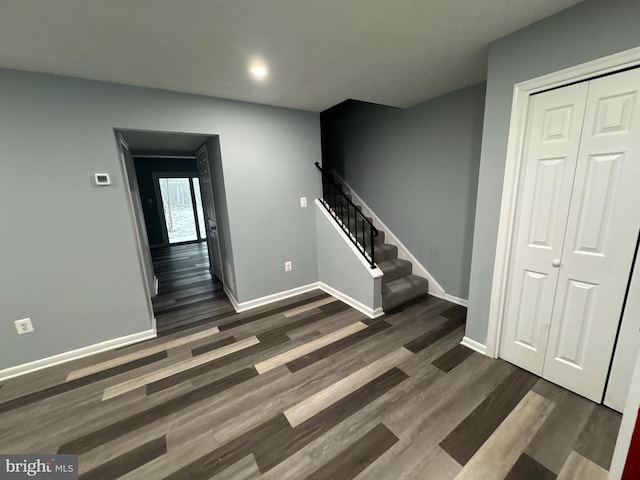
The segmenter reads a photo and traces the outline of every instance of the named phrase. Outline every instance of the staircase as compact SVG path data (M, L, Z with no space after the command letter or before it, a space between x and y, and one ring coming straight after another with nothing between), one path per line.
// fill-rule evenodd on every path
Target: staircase
M384 274L382 281L382 309L387 312L414 299L428 294L429 288L428 279L412 274L412 265L410 261L398 258L398 247L389 243L385 243L385 232L377 228L377 235L374 239L373 261ZM323 171L323 181L330 180L335 187L349 200L349 204L342 206L336 206L336 202L329 202L337 217L342 219L344 224L348 225L352 238L356 239L367 251L371 242L368 229L362 228L355 229L355 223L364 224L363 217L367 220L367 223L373 224L373 219L362 214L362 207L352 203L352 197L345 187L335 180L332 174ZM326 189L323 190L326 197Z

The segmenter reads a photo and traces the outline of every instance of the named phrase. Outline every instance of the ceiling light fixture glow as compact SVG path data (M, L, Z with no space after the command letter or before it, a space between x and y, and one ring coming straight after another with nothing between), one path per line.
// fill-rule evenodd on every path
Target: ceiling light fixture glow
M260 62L261 63L254 63L251 65L249 70L253 77L258 80L262 80L266 79L268 75L268 71L267 67L264 63Z

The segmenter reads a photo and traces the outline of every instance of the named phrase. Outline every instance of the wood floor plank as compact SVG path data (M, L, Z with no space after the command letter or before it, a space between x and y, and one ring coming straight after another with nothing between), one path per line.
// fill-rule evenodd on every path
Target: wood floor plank
M216 327L209 329L190 335L172 340L165 343L159 344L152 347L146 348L99 363L80 369L72 371L67 375L67 380L72 380L128 363L128 362L145 357L199 340L206 338L219 333L219 329Z
M146 384L146 395L151 395L199 376L210 371L215 368L216 362L219 358L217 358L212 360L176 373L158 380ZM213 350L235 343L236 339L233 337L228 337L213 343L217 346ZM240 353L242 350L238 350Z
M284 415L278 415L250 430L226 444L216 449L184 467L165 476L162 480L206 480L223 471L251 453L256 443L266 441L281 432L288 432L290 427Z
M301 306L305 305L310 301L317 301L328 297L326 293L319 293L310 298L306 298L264 311L253 314L249 314L241 318L220 325L220 330L224 331L261 320L271 316L289 311Z
M58 453L68 453L81 454L133 431L193 405L201 401L228 389L257 375L255 369L249 368L240 371L204 386L190 391L161 404L113 423L100 429L65 443L59 447Z
M255 365L256 369L259 373L263 373L278 367L320 348L344 338L363 329L367 328L367 325L361 322L356 322L352 324L326 335L299 346L281 354L266 360Z
M349 336L325 346L291 361L286 363L287 368L293 373L315 363L336 353L342 351L355 345L359 342L370 337L392 326L384 321L377 321L373 323L367 323L368 327Z
M129 380L106 388L102 397L103 401L109 399L119 396L125 393L146 385L198 366L208 362L242 350L252 346L258 344L259 340L254 336L239 341L229 345L224 346L195 358L190 359Z
M466 464L480 448L502 422L521 401L537 381L537 377L519 369L514 372L498 386L494 392L490 395L439 444L445 451L462 465Z
M519 458L504 480L556 480L556 474L526 454L524 452Z
M253 457L254 456L250 454L240 460L213 477L212 480L257 480L262 476Z
M554 407L552 402L534 392L530 391L466 464L455 478L457 480L503 480L512 468L526 447Z
M337 301L337 299L333 297L329 297L313 302L307 304L291 310L284 312L284 317L291 317L304 312L314 309L323 305L329 304Z
M359 370L290 408L285 410L284 414L287 418L292 427L296 427L330 406L373 380L389 370L395 367L413 354L401 346L401 348Z
M71 391L131 370L163 360L167 358L167 351L163 351L122 364L79 378L66 382L56 384L46 388L0 403L0 414L36 403L42 400L66 393Z
M399 440L384 424L380 423L349 447L342 453L307 477L307 480L350 480L354 478L371 464L394 444Z
M427 363L428 368L438 374L436 382L425 384L421 382L416 383L415 388L405 392L401 399L381 420L401 440L367 470L370 478L413 478L422 479L418 473L426 470L420 467L433 468L445 480L453 478L462 467L439 447L438 443L450 433L462 419L469 415L515 368L504 362L494 362L485 357L479 357L479 361L472 362L470 357L461 368L452 370L448 375Z
M610 468L611 461L621 420L620 414L602 405L599 405L594 408L579 437L575 447L575 451L584 457L606 470Z
M79 480L114 480L163 455L166 453L166 436L162 436L136 448L127 453L110 460L103 464L89 471L83 473L79 475Z
M467 358L474 353L471 349L459 344L432 362L433 365L445 372L449 372Z
M542 394L556 403L554 410L525 451L528 455L557 475L560 471L574 447L580 434L583 430L596 404L584 398L551 384L547 385L544 389L539 386L542 380L536 384L532 390Z
M289 431L279 432L267 441L256 444L254 455L259 468L264 473L283 461L297 451L304 447L351 415L408 378L409 377L397 368L393 368L334 404L317 415Z
M417 353L426 348L456 329L463 325L464 325L464 319L459 318L455 318L445 323L436 329L418 337L406 344L405 347L413 353Z
M608 476L608 472L600 466L574 451L572 451L556 480L607 480Z

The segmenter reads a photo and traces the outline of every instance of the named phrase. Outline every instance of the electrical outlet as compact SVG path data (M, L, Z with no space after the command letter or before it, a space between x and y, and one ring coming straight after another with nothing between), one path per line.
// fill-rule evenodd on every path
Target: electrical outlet
M301 208L306 208L307 206L307 198L305 197L301 197L300 200L300 204Z
M288 272L292 270L292 262L290 261L286 261L284 265L285 265L285 272Z
M32 323L30 318L27 318L23 319L17 320L14 322L18 334L21 335L27 333L33 332L34 330Z

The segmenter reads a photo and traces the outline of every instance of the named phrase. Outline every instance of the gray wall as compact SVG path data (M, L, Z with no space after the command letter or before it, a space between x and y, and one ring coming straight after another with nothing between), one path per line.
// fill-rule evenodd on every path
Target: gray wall
M299 208L299 196L317 197L321 187L313 162L320 159L320 134L318 114L184 94L2 69L0 75L0 199L2 209L0 266L0 369L141 331L150 329L145 289L136 253L136 243L113 128L219 134L236 273L238 301L244 301L315 282L318 278L314 211ZM12 322L23 317L32 317L36 332L18 337ZM91 180L94 172L111 172L114 185L110 187L94 187ZM282 262L292 259L295 271L285 274Z
M318 258L319 280L325 284L337 290L372 310L382 307L381 287L383 275L373 278L370 267L364 264L360 254L354 252L350 247L351 243L342 235L336 222L330 218L323 207L314 202L310 207L316 212L316 222L318 245Z
M337 171L435 278L449 294L467 299L478 168L479 164L485 84L477 84L404 110L349 100L321 114L323 150L323 164Z
M497 41L490 45L487 87L481 159L477 199L469 305L466 335L482 344L486 342L491 289L497 237L513 87L517 83L624 50L640 46L640 2L636 0L586 0L586 1Z

